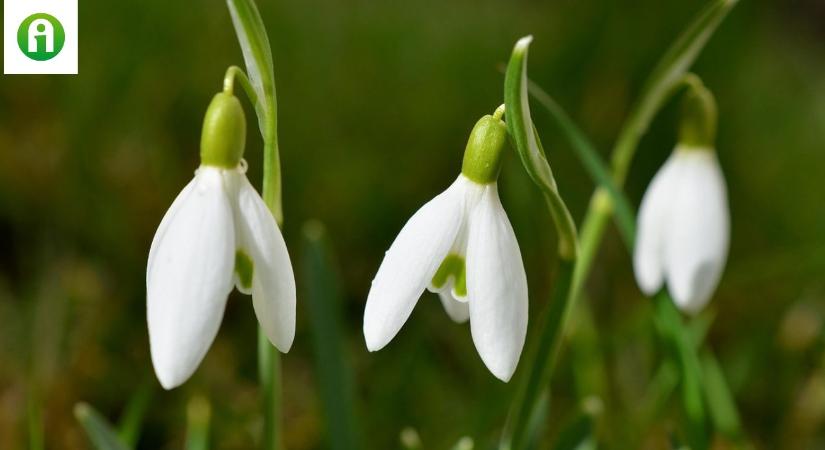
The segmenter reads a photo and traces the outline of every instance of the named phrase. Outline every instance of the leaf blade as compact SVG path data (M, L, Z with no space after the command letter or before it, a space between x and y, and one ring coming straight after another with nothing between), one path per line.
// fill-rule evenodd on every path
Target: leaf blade
M505 120L509 135L514 143L522 164L530 177L543 193L559 236L559 257L567 261L575 261L578 251L578 242L576 226L568 209L559 193L553 174L530 114L527 81L527 54L533 36L527 36L520 39L515 45L506 70L504 87L505 107Z
M98 412L90 405L82 402L75 405L74 414L79 423L81 424L94 448L98 450L129 450L129 448L120 438L112 425Z
M614 182L607 165L601 157L595 147L562 107L545 91L537 84L528 79L528 88L530 93L550 114L580 161L596 184L606 189L612 198L615 209L616 222L622 238L629 248L633 248L635 236L635 214L627 198Z
M310 221L305 224L302 231L304 244L304 272L307 300L320 393L327 429L328 446L332 450L355 450L360 448L354 409L354 387L352 369L343 357L344 351L339 343L343 342L342 324L340 308L341 295L330 248L329 238L322 224L316 221Z
M266 141L271 121L275 121L276 102L274 76L274 67L271 49L264 24L256 5L253 0L226 0L235 30L239 41L250 81L257 94L257 100L255 107L258 118L260 130Z

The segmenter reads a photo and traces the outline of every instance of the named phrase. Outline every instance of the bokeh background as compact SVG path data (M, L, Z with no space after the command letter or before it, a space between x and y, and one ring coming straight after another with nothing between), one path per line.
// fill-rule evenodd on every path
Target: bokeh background
M327 448L306 292L311 289L302 230L307 220L319 220L326 228L339 291L339 348L354 383L355 419L365 449L399 448L399 432L412 426L428 449L448 448L465 434L482 443L497 437L513 388L497 381L485 369L473 348L468 327L451 323L434 295L426 293L404 329L386 349L369 355L362 340L361 319L368 287L384 253L408 217L458 176L465 141L474 122L502 102L502 68L517 37L533 33L529 74L559 101L606 155L647 74L672 40L702 6L703 1L416 1L258 1L275 54L284 186L285 234L298 279L298 330L293 350L283 358L285 444L291 450ZM178 390L163 392L152 374L145 320L145 265L150 241L163 213L197 167L201 119L209 100L220 88L225 68L243 62L225 5L219 0L118 2L87 0L80 2L80 76L2 76L0 89L0 449L28 449L30 431L41 429L47 449L88 449L88 442L71 412L76 401L89 401L114 423L137 390L151 392L139 449L183 448L187 402L198 395L208 398L212 408L212 449L251 449L259 436L255 321L249 298L233 292L219 336L194 377ZM825 4L820 0L743 0L723 24L693 67L720 102L719 155L729 186L733 225L729 262L720 287L703 319L709 322L707 343L716 353L736 399L747 435L756 448L825 449L825 275ZM662 448L681 420L676 396L651 418L646 392L663 357L651 321L651 305L635 288L628 254L614 230L608 234L553 379L554 395L544 449L583 402L598 400L603 405L597 429L603 448ZM552 282L555 235L538 194L511 153L505 161L499 189L521 246L529 278L531 323L546 306ZM594 185L537 102L533 112L561 189L578 221L583 214ZM627 193L636 206L648 182L675 144L676 102L660 113L641 145L628 180ZM261 142L252 126L247 152L252 182L260 186Z

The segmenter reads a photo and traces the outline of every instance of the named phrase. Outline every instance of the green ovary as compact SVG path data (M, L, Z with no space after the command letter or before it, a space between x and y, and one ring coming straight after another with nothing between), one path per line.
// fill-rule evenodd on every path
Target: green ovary
M235 271L238 277L239 283L244 289L251 289L254 272L254 264L250 257L242 250L237 250L235 257Z
M466 280L466 265L463 257L456 254L449 254L444 260L433 277L432 282L434 287L440 289L446 284L451 276L454 280L453 290L457 296L464 297L467 295Z

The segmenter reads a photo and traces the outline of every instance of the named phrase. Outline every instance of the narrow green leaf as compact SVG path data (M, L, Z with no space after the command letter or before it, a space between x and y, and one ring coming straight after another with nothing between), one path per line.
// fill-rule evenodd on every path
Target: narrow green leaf
M269 117L276 109L276 105L273 60L270 45L262 18L253 0L226 0L242 51L250 81L257 94L257 101L255 107L261 133L266 139L268 122L275 117Z
M665 409L665 407L679 383L680 377L680 372L676 365L676 362L671 359L666 359L660 366L652 378L641 404L640 410L641 422L644 426L648 426L658 419Z
M715 319L715 314L712 312L706 311L701 314L691 319L687 325L687 330L690 334L689 341L696 350L700 349Z
M281 411L280 404L282 395L281 382L281 372L280 353L270 342L266 334L260 326L258 326L258 340L257 344L258 354L258 371L263 419L263 428L261 449L266 450L281 450Z
M209 435L211 415L211 407L207 399L202 396L195 396L190 399L187 405L187 433L186 437L185 450L207 450L209 447Z
M613 181L609 168L600 156L595 147L565 111L550 95L534 82L527 80L530 94L548 111L570 144L575 153L595 183L607 190L611 197L615 206L615 215L620 234L628 247L632 248L634 244L635 234L634 218L635 214L626 197Z
M559 257L569 261L575 260L577 252L577 235L575 223L558 191L556 182L530 115L527 80L527 60L529 45L533 38L529 36L521 39L516 43L506 70L504 87L505 107L505 120L508 130L525 169L530 177L543 193L554 221L559 237Z
M154 383L148 377L141 385L139 389L132 395L119 422L118 431L119 437L128 447L133 448L136 446L140 432L141 426L152 396Z
M544 190L556 191L557 187L551 168L533 130L533 125L527 95L527 62L529 46L532 41L532 36L528 36L519 40L514 47L505 75L505 106L506 122L511 136L516 144L516 149L528 174L534 182Z
M673 92L721 22L738 0L712 0L693 20L668 49L652 72L644 86L638 102L631 112L624 124L614 147L612 162L614 179L620 187L625 178L640 138L644 135L654 117Z
M519 376L516 394L513 400L507 426L503 433L499 448L509 450L522 450L528 448L530 440L531 426L537 414L545 414L542 411L543 397L549 388L549 384L561 344L564 325L569 312L571 293L570 289L573 272L573 264L560 258L551 301L539 319L538 334L524 355L529 364Z
M660 329L665 335L665 339L671 350L672 357L678 364L681 369L681 393L683 407L687 420L686 426L688 440L693 450L702 450L708 448L709 440L707 417L703 396L703 383L701 367L697 352L691 339L691 335L683 324L681 316L667 291L663 289L654 297L656 319Z
M264 171L262 197L274 216L279 225L283 223L281 192L281 175L277 131L277 104L272 53L265 27L259 12L253 0L226 0L243 54L250 83L256 92L255 109L261 134L264 142Z
M706 399L713 424L716 430L730 438L737 439L742 437L741 425L734 399L731 395L724 375L715 356L709 349L703 352L701 360L703 371Z
M120 438L112 425L99 413L91 406L85 403L77 403L74 409L74 415L85 431L94 448L98 450L128 450L130 447L125 444Z
M304 275L306 294L313 344L322 408L327 428L327 441L331 450L355 450L361 448L357 439L354 405L354 392L352 370L346 362L343 336L341 332L342 316L340 309L341 296L327 235L324 227L319 221L306 222L303 228L304 250Z

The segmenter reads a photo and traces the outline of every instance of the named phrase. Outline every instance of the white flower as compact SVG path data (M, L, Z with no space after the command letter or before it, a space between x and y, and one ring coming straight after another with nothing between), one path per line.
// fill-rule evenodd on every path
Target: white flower
M499 200L496 182L478 183L461 174L449 188L419 209L405 225L385 256L369 291L364 318L364 333L368 349L374 351L381 349L396 335L409 316L425 288L437 292L449 316L459 322L470 320L472 338L484 363L495 376L507 382L515 370L525 340L528 316L527 281L518 245L512 228Z
M653 179L645 194L641 204L634 257L634 269L637 282L644 293L652 296L666 283L676 304L685 312L696 313L706 305L717 286L724 268L729 246L729 213L725 182L714 151L710 149L689 147L681 145L674 152Z
M288 351L294 338L296 293L294 276L284 240L272 215L245 175L245 164L243 160L237 168L229 169L203 165L196 171L194 179L183 189L162 219L151 246L147 267L147 314L152 361L157 375L164 388L171 389L183 383L196 369L216 336L229 294L235 285L243 293L251 294L256 315L269 340L282 352Z

